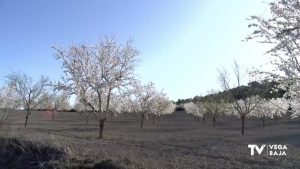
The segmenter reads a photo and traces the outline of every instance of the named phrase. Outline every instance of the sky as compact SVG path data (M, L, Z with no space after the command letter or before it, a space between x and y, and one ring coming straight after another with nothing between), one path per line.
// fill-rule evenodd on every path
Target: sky
M191 98L197 95L204 95L211 89L221 90L217 79L218 75L217 69L224 68L231 70L235 59L244 69L254 66L266 66L267 58L263 53L268 49L255 41L242 42L251 31L247 26L249 22L245 19L252 15L267 15L268 5L260 0L233 0L229 1L217 0L93 0L28 0L24 1L16 0L0 0L0 82L3 83L7 74L13 71L23 72L35 78L46 74L52 81L59 80L62 74L61 65L55 58L55 51L50 47L54 46L67 47L71 44L93 44L105 36L115 36L119 43L125 43L128 39L133 39L133 46L140 51L139 57L140 61L136 69L137 78L144 83L153 82L158 89L163 89L172 100ZM248 81L245 75L244 84Z

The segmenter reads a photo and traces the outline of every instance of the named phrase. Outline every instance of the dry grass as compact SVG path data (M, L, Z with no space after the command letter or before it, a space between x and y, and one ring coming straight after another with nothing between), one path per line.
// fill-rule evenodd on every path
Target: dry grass
M237 118L233 120L220 118L217 122L216 129L213 129L209 118L207 120L205 125L203 125L192 117L182 112L176 112L175 114L165 118L153 125L151 120L147 120L143 129L139 129L139 119L136 117L130 117L124 118L123 116L108 120L104 129L104 139L100 140L96 139L98 130L98 126L96 121L91 120L90 124L86 124L78 113L69 113L65 112L57 115L54 121L53 121L41 112L34 112L30 118L28 128L23 128L24 113L17 112L18 116L13 116L4 126L6 133L6 138L20 138L23 140L38 142L50 147L55 147L56 150L62 150L67 154L66 158L60 158L49 161L64 161L59 163L62 168L89 168L97 167L108 168L129 168L134 169L143 168L147 169L200 168L273 168L300 168L300 120L279 120L276 125L272 120L267 121L265 130L258 119L246 119L246 136L240 136L240 122ZM272 157L263 155L259 156L250 156L250 151L247 147L248 144L270 144L272 143L288 145L287 157Z

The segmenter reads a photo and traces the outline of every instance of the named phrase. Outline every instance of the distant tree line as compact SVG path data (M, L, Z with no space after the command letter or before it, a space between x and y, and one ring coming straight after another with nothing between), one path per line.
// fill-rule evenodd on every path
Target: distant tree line
M179 105L192 102L197 102L206 100L210 97L224 98L228 98L229 93L238 93L234 96L238 99L247 96L245 97L250 97L256 95L260 97L261 98L267 99L278 98L282 98L283 96L286 92L287 91L277 86L281 83L274 81L272 81L264 80L260 82L256 81L253 81L247 84L246 86L244 85L230 89L230 90L218 92L219 93L214 93L203 96L196 96L192 98L184 99L179 99L176 101L176 105Z

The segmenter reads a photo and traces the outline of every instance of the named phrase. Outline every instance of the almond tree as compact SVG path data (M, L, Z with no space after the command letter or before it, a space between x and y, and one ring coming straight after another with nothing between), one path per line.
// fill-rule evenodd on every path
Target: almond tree
M292 118L299 118L300 116L300 81L294 80L296 81L289 83L287 88L286 86L287 91L284 95L285 98L287 98L289 105L292 109L291 110L292 114ZM283 86L285 85L280 84Z
M299 63L300 55L300 25L299 27L300 20L299 18L300 4L298 0L276 0L273 2L269 3L269 10L271 15L267 15L266 17L260 16L262 15L252 16L249 20L249 27L254 31L245 38L248 40L254 39L263 44L268 44L269 49L266 54L269 54L270 58L269 62L274 66L274 70L267 72L260 70L256 72L267 76L275 79L273 80L280 82L280 86L287 91L286 98L291 99L291 106L293 110L293 117L299 117L299 107L298 101L300 92L299 82L300 84L300 67Z
M137 103L137 112L140 114L141 118L141 124L140 126L142 129L145 118L148 118L148 116L151 112L154 106L155 101L154 97L155 98L156 91L153 83L151 82L146 85L141 85L140 83L136 83L134 87L134 99L137 101L134 103Z
M210 91L209 91L207 96L205 98L203 102L203 108L206 110L204 111L208 113L212 116L213 124L214 129L216 125L216 122L217 118L220 114L225 113L226 108L226 104L225 100L220 96L222 95L217 95L216 91L212 90Z
M0 125L6 120L7 120L10 114L11 113L18 109L19 105L17 101L16 95L12 88L9 86L5 86L0 89Z
M271 106L270 106L269 102L265 99L263 99L259 98L259 104L256 108L252 113L251 115L259 118L262 120L262 125L264 129L265 125L265 121L267 117L272 117L272 112L271 112L273 107Z
M91 114L92 110L89 108L91 107L89 107L78 100L78 98L76 98L74 108L76 111L80 113L81 117L85 119L86 124L90 123L89 122L89 118L92 113Z
M122 109L122 105L120 101L123 96L124 98L124 95L117 95L111 94L111 98L110 105L108 110L110 115L111 115L111 118L113 118L121 114L122 112L123 114ZM103 105L105 106L105 102Z
M198 114L202 114L202 124L206 123L205 122L205 117L207 113L207 112L204 106L204 102L198 101L199 102L195 102L195 103L199 110Z
M275 119L276 123L278 118L283 116L288 111L289 105L288 101L286 99L282 98L278 98L274 99L275 98L267 100L265 99L259 99L260 104L258 105L256 109L252 114L254 116L261 118L263 127L265 127L265 120L266 118L270 118Z
M205 110L208 114L212 115L213 119L213 127L215 127L216 117L219 115L216 113L219 113L215 111L214 112L215 108L214 109L215 105L213 101L214 100L206 100L204 101L203 102L203 106ZM204 124L205 121L205 118L202 119Z
M188 103L183 104L183 108L185 109L186 113L190 114L194 116L199 120L199 118L203 117L202 116L202 114L198 114L199 110L198 106L196 106L196 104L192 102L188 102Z
M161 116L172 113L174 110L174 104L171 102L163 91L159 91L161 92L156 92L154 98L154 104L152 109L151 107L151 111L153 124L155 123L155 117L158 117L159 120Z
M43 97L41 97L47 85L48 81L48 79L42 76L41 76L39 80L35 81L30 77L27 75L23 73L18 73L14 72L6 76L8 84L8 85L12 87L17 96L17 101L20 105L21 107L25 109L27 113L26 112L25 128L27 125L28 119L30 114L33 109L37 108L39 104L43 103Z
M219 69L219 81L223 89L228 92L228 102L231 102L232 105L236 111L241 120L242 123L241 128L241 134L244 135L245 127L245 120L248 115L255 110L259 102L258 96L255 96L255 93L243 90L243 88L241 88L241 72L239 66L235 61L234 63L234 72L236 80L237 85L235 89L232 88L234 87L230 87L230 81L229 76L226 70L225 69L221 71Z
M126 119L127 115L131 113L132 115L133 113L136 114L137 112L138 102L137 104L135 99L134 101L133 94L131 93L126 95L122 96L119 101L120 105L120 112L124 114L124 115Z
M287 113L290 106L289 100L288 100L284 98L278 98L274 99L275 98L271 99L270 99L268 103L271 108L271 118L275 119L276 123L278 119L279 118L283 116Z
M89 87L87 83L80 82L78 81L76 85L75 83L75 87L69 87L67 91L69 91L69 95L74 94L76 95L76 99L77 103L76 102L77 108L77 110L85 112L84 113L85 121L88 125L89 119L93 111L95 113L96 110L98 106L97 105L97 99L95 95L93 90L90 88ZM80 106L80 110L79 108L78 106Z
M57 113L59 111L65 111L70 109L69 98L69 97L66 92L65 94L64 92L59 93L55 91L53 91L50 95L49 99L51 99L47 102L49 102L49 109L52 113L52 118L50 119L54 120L55 113Z
M227 102L226 104L226 108L224 112L224 116L225 115L230 117L230 120L233 120L234 118L234 117L238 116L238 113L232 104L232 103Z
M199 121L201 117L202 119L202 123L204 123L204 116L206 112L206 110L204 106L204 103L199 102L193 103L195 102L188 102L190 103L185 103L183 106L187 113L192 114L194 116L195 116Z
M78 46L74 45L65 50L56 48L56 59L62 61L64 74L63 83L57 84L61 88L69 90L81 98L82 103L90 107L99 123L99 134L98 138L102 138L104 125L109 113L110 103L112 93L122 92L122 88L125 88L133 82L134 78L134 71L136 64L136 57L138 54L137 50L133 48L130 40L124 45L118 45L114 38L106 38L100 41L97 45L89 46L84 45ZM92 103L96 100L97 104ZM102 105L105 101L105 107ZM88 98L92 96L92 99Z
M168 115L172 114L175 110L176 108L176 104L172 101L168 100L170 101L167 101L166 107L162 112L160 115Z
M86 124L88 124L88 118L84 118L87 117L84 115L88 112L87 107L88 106L86 106L79 101L77 97L76 97L74 105L74 109L78 112L80 113L81 117L85 119Z

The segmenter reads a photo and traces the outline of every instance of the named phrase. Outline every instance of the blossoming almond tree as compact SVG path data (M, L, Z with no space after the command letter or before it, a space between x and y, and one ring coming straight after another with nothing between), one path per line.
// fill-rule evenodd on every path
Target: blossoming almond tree
M111 119L112 119L117 116L118 116L123 113L122 108L121 98L125 96L123 95L119 95L121 94L115 95L112 93L111 98L110 105L108 110L110 113L109 112ZM105 102L103 105L105 106Z
M274 99L275 98L271 99L268 102L269 107L271 107L271 118L273 118L277 123L278 118L282 117L283 116L287 113L290 106L290 104L289 100L288 100L284 98L278 98Z
M138 107L138 103L132 98L132 94L128 94L130 95L126 95L120 99L120 111L124 114L125 118L126 118L128 114L136 114L137 112Z
M154 104L152 108L151 107L152 120L154 125L155 121L155 117L158 117L156 118L160 119L160 117L167 114L171 114L174 110L175 109L175 105L168 99L165 93L162 92L164 91L159 91L161 92L156 92L154 96Z
M239 116L239 115L235 108L232 104L233 103L227 102L226 103L226 108L224 112L224 115L230 117L230 120L232 120L236 117Z
M97 103L95 93L91 88L89 88L88 84L83 82L77 82L73 88L72 87L68 90L66 90L70 92L70 96L71 94L75 94L76 96L76 100L78 101L78 105L77 106L81 106L80 110L84 112L84 114L85 121L88 125L89 119L90 115L91 117L92 112L95 112L98 106L97 107ZM80 107L76 107L78 108Z
M176 104L174 102L170 101L168 101L168 105L166 109L163 111L162 115L169 115L173 113L174 113L174 112L176 108Z
M16 93L18 102L22 108L26 109L26 113L25 128L27 125L28 119L30 114L32 110L36 108L43 102L43 98L42 96L46 87L48 84L48 79L42 76L41 76L39 80L35 81L32 78L25 74L13 72L14 73L9 74L6 76L9 87L10 85Z
M217 118L220 114L224 114L226 110L226 103L224 99L223 99L221 95L217 95L217 92L213 90L209 91L207 96L204 99L203 104L202 102L203 108L206 110L202 113L209 113L212 117L213 125L214 129L216 126L216 122Z
M263 99L259 98L259 104L256 108L252 113L251 116L253 116L261 119L263 128L265 127L265 121L267 117L271 117L272 116L271 112L271 108L266 99Z
M80 96L85 105L89 106L93 111L95 116L99 123L99 134L98 138L102 138L104 125L105 122L109 113L111 94L119 92L123 88L125 88L133 82L135 77L134 72L136 64L136 58L138 54L137 50L132 47L132 42L128 41L125 45L119 45L114 38L106 38L100 41L97 45L89 46L84 45L78 46L72 45L66 50L60 49L55 47L56 53L56 59L62 61L64 74L63 83L60 83L61 88L70 89L76 92L74 93ZM92 103L93 98L97 103L96 105ZM92 100L87 98L93 96ZM105 102L105 107L103 106L102 102ZM89 91L88 95L86 91Z
M289 106L293 109L291 110L292 114L292 118L299 118L300 116L300 81L295 80L295 81L288 84L287 91L284 95L285 99L286 97L288 102L289 102ZM282 86L283 88L283 85Z
M19 108L19 106L16 94L10 86L5 86L0 89L0 125L6 120L9 118L10 114L11 113Z
M262 124L264 128L265 126L265 122L266 118L270 118L275 119L276 123L278 118L283 116L288 111L289 105L288 101L284 98L277 98L275 99L273 98L268 100L264 99L259 99L260 104L257 107L253 112L251 115L257 117L258 117L262 120Z
M234 88L232 86L231 88L229 83L230 81L228 73L225 69L221 71L219 71L219 81L221 85L224 90L225 91L229 92L228 101L229 102L231 102L241 120L242 123L241 128L241 134L244 135L245 127L245 120L246 116L247 116L255 110L259 103L259 98L254 93L247 91L242 90L241 85L241 73L239 65L235 61L234 63L234 72L237 84L236 89L237 90L230 90Z
M86 105L79 101L78 97L76 97L74 107L75 110L80 113L81 117L85 119L86 124L90 123L89 122L89 117L91 113L91 109Z
M148 118L149 114L151 114L153 108L155 103L155 99L156 91L153 83L151 82L146 85L141 85L140 83L136 83L134 87L134 99L136 100L137 106L137 111L141 116L141 124L140 126L142 129L145 118Z
M55 113L56 113L59 111L65 111L70 109L69 100L68 101L69 97L67 94L68 93L61 92L59 93L55 91L46 93L42 94L43 102L39 105L40 109L46 110L51 112L52 114L52 115L51 119L54 120Z
M298 101L300 97L300 66L299 62L300 56L300 41L299 37L300 35L299 16L300 6L298 0L276 0L273 2L269 3L269 11L271 15L263 16L259 15L253 16L249 19L249 27L253 30L251 34L246 37L246 40L250 40L255 39L263 45L268 44L269 49L267 53L270 57L269 61L274 68L274 70L270 71L266 71L258 70L257 73L263 74L267 75L272 78L276 81L280 82L280 86L287 91L286 98L291 99L291 106L293 110L293 114L292 117L299 117L299 105Z
M187 103L186 102L183 106L187 113L191 114L197 118L199 121L201 117L202 119L202 123L204 123L204 116L206 112L206 110L204 106L204 103L200 102L195 102L197 103L191 102Z

